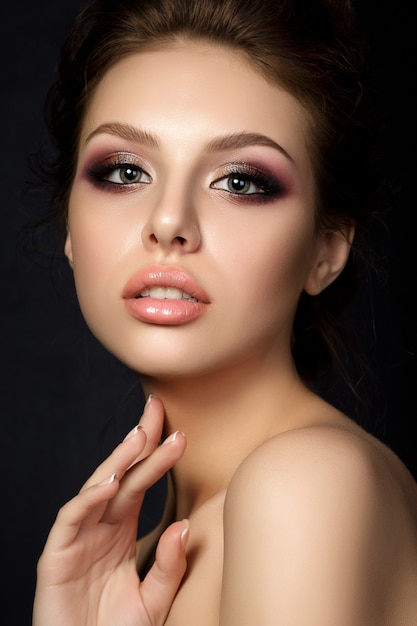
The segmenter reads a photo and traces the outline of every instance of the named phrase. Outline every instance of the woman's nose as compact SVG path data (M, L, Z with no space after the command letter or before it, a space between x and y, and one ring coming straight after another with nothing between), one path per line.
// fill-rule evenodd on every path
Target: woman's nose
M148 219L143 228L142 233L142 238L145 248L150 250L156 247L158 247L167 252L173 250L185 253L195 252L199 248L201 240L200 230L197 215L191 199L185 194L167 194L158 201L150 212Z

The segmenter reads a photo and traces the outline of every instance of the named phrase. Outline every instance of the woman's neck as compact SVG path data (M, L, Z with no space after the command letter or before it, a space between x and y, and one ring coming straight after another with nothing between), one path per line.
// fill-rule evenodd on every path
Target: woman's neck
M165 425L166 434L178 430L185 432L188 443L186 454L175 466L173 473L178 506L177 516L185 517L212 496L226 489L236 469L247 455L258 446L272 436L293 427L302 411L302 400L310 394L301 382L294 367L279 368L261 367L246 363L236 367L209 375L184 379L143 378L142 383L146 394L153 393L163 401L166 410Z

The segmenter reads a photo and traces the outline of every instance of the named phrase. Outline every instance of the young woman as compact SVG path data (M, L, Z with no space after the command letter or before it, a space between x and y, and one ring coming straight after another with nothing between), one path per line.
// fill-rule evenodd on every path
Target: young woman
M338 309L354 283L354 260L363 247L363 234L374 208L372 192L375 186L363 83L364 64L348 2L252 0L119 0L90 3L81 14L64 47L59 79L49 103L58 152L54 170L56 212L65 220L65 253L73 269L80 306L90 328L102 343L138 374L149 399L139 424L91 476L78 495L60 510L39 562L33 626L197 625L414 626L417 619L417 493L414 479L390 450L313 392L314 374L332 353L337 368L336 326ZM169 491L164 517L153 533L136 544L137 523L145 491L169 470Z

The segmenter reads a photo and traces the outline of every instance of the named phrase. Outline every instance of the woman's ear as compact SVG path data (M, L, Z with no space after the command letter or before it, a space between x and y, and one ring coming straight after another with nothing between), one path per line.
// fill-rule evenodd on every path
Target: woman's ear
M68 230L64 246L64 250L65 256L66 256L71 267L72 269L73 265L72 244L70 232Z
M336 279L343 270L347 262L351 248L355 230L353 224L340 229L336 231L328 231L322 235L318 245L318 251L315 263L310 272L304 287L305 292L311 295L317 295L321 292Z

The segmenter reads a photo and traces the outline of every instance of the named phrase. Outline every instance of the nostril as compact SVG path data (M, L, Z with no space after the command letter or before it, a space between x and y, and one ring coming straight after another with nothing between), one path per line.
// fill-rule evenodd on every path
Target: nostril
M187 241L187 238L181 236L177 236L172 239L172 243L176 243L175 242L181 246L185 245ZM151 234L150 234L149 238L152 244L156 244L160 243L160 239L153 233Z

